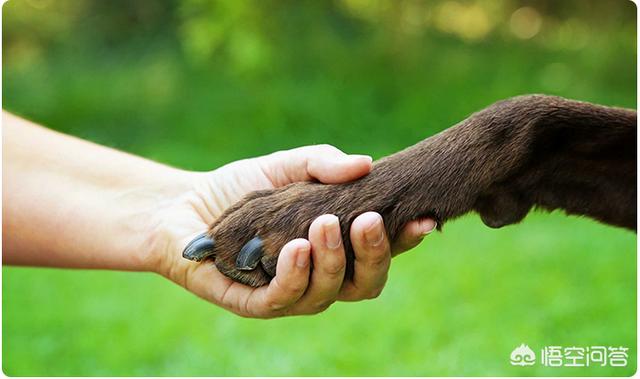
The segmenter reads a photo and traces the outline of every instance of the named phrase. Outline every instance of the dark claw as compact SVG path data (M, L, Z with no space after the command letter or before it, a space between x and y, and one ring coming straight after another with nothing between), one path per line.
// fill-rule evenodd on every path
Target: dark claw
M259 262L263 254L263 249L262 251L263 244L261 238L256 236L244 245L241 250L237 257L235 266L237 270L246 271L254 270Z
M214 248L215 244L213 239L205 232L199 235L192 240L185 248L182 254L183 257L190 260L198 262L199 261L214 254Z

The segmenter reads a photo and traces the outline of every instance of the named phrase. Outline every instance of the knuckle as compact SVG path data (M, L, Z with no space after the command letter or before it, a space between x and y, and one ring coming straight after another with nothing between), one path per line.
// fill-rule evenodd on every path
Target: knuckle
M272 301L268 301L265 303L265 307L269 310L270 313L278 313L285 309L285 306L282 304L278 302Z
M334 277L343 275L343 273L346 267L346 263L342 260L340 261L337 260L333 262L327 262L323 267L323 272L329 276Z
M296 295L302 292L306 289L306 285L304 283L300 283L296 282L297 283L292 283L287 285L285 288L286 293L290 294L291 295Z
M317 153L330 154L334 154L338 152L342 152L338 148L330 144L329 144L323 143L325 144L318 144L313 146L313 147Z
M326 143L321 143L323 144L319 144L315 145L316 149L327 151L325 150L336 150L338 149L334 146L330 144Z
M274 282L276 286L278 291L287 296L293 296L303 291L306 287L306 283L300 280L285 280L283 281L278 279L278 276L276 276L276 280Z
M382 271L387 269L389 265L390 261L390 254L387 250L375 253L369 255L366 260L366 266L367 266L376 271Z
M370 254L369 260L371 265L374 266L383 266L387 264L389 260L390 254L389 250L385 247L373 250Z

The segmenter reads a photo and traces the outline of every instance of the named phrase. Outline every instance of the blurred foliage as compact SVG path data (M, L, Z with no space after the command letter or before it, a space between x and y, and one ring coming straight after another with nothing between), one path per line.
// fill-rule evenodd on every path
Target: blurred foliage
M330 1L11 0L3 6L3 108L62 131L185 168L207 171L229 161L305 144L331 143L349 152L387 155L449 126L500 98L538 92L627 107L636 106L636 9L629 0L587 1L340 0ZM489 231L473 215L447 225L447 233L429 237L425 245L394 261L389 286L378 301L340 305L317 317L262 321L240 319L192 297L161 278L143 274L11 268L3 268L3 370L8 375L628 375L636 368L636 236L574 217L535 214L521 226ZM516 368L507 364L510 351L522 342L538 348L547 345L628 345L633 356L628 368Z

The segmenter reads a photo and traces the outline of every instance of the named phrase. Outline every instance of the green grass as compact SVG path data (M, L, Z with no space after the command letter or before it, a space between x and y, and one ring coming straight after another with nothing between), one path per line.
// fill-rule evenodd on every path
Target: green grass
M375 24L352 20L329 2L295 2L277 7L248 7L249 16L234 16L225 37L232 44L203 59L191 56L200 51L182 32L211 26L218 15L184 10L181 6L199 2L183 0L175 11L171 1L101 2L90 1L56 2L60 10L28 8L30 3L13 0L3 7L3 107L61 131L187 169L209 170L234 160L306 144L331 143L349 152L385 156L445 128L498 99L526 93L547 93L613 105L636 107L636 19L619 16L630 10L626 2L612 2L587 14L597 2L578 2L569 17L548 5L540 36L524 41L510 37L508 16L484 39L469 43L431 28L418 35L401 35L385 19ZM636 234L565 215L534 213L519 225L497 230L487 229L475 215L446 224L444 232L429 236L421 246L393 261L388 285L378 300L337 304L321 315L264 321L239 318L199 299L154 274L3 267L2 363L5 374L18 376L137 375L486 375L629 376L637 370L636 311ZM629 367L547 368L540 366L517 368L509 364L509 353L523 342L538 352L545 345L630 347ZM564 37L553 43L553 24L568 19L584 33L582 46ZM268 41L257 51L251 32ZM514 1L502 1L506 14L519 5ZM256 62L255 52L267 52Z
M239 318L202 301L160 277L151 274L16 268L3 269L3 368L6 375L348 375L631 375L637 364L633 353L627 368L546 368L539 366L515 368L508 363L510 351L524 341L537 352L545 345L580 346L602 345L625 346L636 352L636 275L635 234L556 214L533 214L521 225L493 231L483 226L474 215L448 224L445 233L430 236L417 249L394 260L387 288L377 300L357 303L339 303L321 315L264 321Z

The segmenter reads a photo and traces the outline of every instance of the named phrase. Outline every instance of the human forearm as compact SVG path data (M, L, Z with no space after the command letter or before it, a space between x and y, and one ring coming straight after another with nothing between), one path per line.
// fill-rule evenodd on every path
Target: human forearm
M152 269L153 260L148 248L153 213L165 199L184 191L188 184L187 173L134 156L42 128L3 111L3 262L9 264L138 270Z

